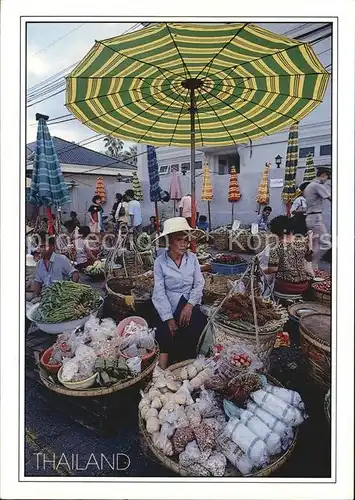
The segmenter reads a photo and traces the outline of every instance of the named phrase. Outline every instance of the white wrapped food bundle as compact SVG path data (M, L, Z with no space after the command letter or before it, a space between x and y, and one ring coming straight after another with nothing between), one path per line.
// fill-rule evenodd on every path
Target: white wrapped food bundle
M293 432L292 427L288 427L280 420L262 408L252 401L247 401L247 409L255 415L267 425L272 431L276 433L280 436L282 449L284 450L288 449L292 441L293 437Z
M239 418L242 423L256 435L264 441L267 447L267 450L270 455L275 455L281 453L281 440L279 435L274 432L259 418L251 412L247 410L243 410L240 415Z
M302 411L306 408L299 393L295 391L284 388L279 387L269 384L267 384L263 389L267 392L277 397L286 403L297 408Z
M226 435L232 439L232 441L240 447L251 461L258 467L266 466L269 462L269 456L267 452L267 448L265 443L249 429L237 418L233 418L228 423L224 431Z
M289 426L297 426L301 424L304 420L300 410L286 403L277 397L263 390L259 390L251 394L251 398L252 398L254 402Z
M239 470L244 476L251 473L254 467L253 463L239 447L224 433L218 436L217 441L218 447L223 453L235 468Z

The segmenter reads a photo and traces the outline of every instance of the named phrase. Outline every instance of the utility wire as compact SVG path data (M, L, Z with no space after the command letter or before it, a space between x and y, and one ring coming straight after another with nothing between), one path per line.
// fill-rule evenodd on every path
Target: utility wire
M78 26L77 26L66 33L60 37L56 39L43 48L32 54L30 55L35 56L39 54L42 53L55 44L59 41L63 40L66 37L70 34L76 31L86 24L88 23L82 23Z

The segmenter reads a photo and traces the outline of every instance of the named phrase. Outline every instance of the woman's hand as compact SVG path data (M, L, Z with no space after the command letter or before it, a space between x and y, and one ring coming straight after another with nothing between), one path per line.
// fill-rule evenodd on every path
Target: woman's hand
M190 322L191 322L191 318L193 307L192 305L188 303L188 304L185 305L181 312L179 320L180 327L185 327L189 326Z
M173 319L171 319L167 321L168 327L170 332L173 337L175 336L177 329L178 331L178 326L175 320Z

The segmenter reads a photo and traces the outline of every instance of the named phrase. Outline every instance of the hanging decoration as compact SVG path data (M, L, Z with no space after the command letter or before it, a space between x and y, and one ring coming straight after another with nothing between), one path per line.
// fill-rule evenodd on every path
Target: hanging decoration
M296 191L296 175L298 160L299 148L299 144L298 121L290 127L287 149L285 172L285 176L284 187L281 196L282 199L286 205L287 209L287 215L290 215L290 211L291 205L294 199Z
M144 198L143 193L140 182L136 171L133 173L132 182L132 188L134 192L135 199L138 201L143 201Z
M228 194L228 201L232 203L232 223L233 225L234 217L234 203L240 200L241 196L241 195L238 182L236 170L235 166L232 166L230 172L230 180Z
M211 232L212 228L211 215L211 211L210 202L212 201L213 197L213 191L211 179L211 175L208 164L206 161L204 165L203 176L202 190L201 199L203 201L207 201L208 209L208 213L209 229Z
M101 176L100 175L97 179L95 193L95 197L96 195L100 196L102 203L105 203L107 200L106 191L105 189L103 180Z
M306 160L306 167L304 172L303 181L304 182L309 182L315 179L316 177L316 171L314 165L313 157L312 153L309 153Z
M270 166L271 166L269 162L268 161L265 165L264 171L258 188L256 202L258 203L259 207L258 213L260 213L261 204L262 205L267 205L269 202L269 180L268 182L269 172Z

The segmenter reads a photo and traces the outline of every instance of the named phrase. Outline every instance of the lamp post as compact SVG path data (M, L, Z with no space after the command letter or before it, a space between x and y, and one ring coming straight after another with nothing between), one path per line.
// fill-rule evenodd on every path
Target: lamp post
M120 182L118 183L122 182L123 178L122 174L119 173L117 176L117 182Z
M186 165L182 165L181 167L181 171L184 177L186 175L188 168Z
M275 162L277 166L277 168L280 168L280 166L282 162L282 157L279 155L278 154L275 158Z

